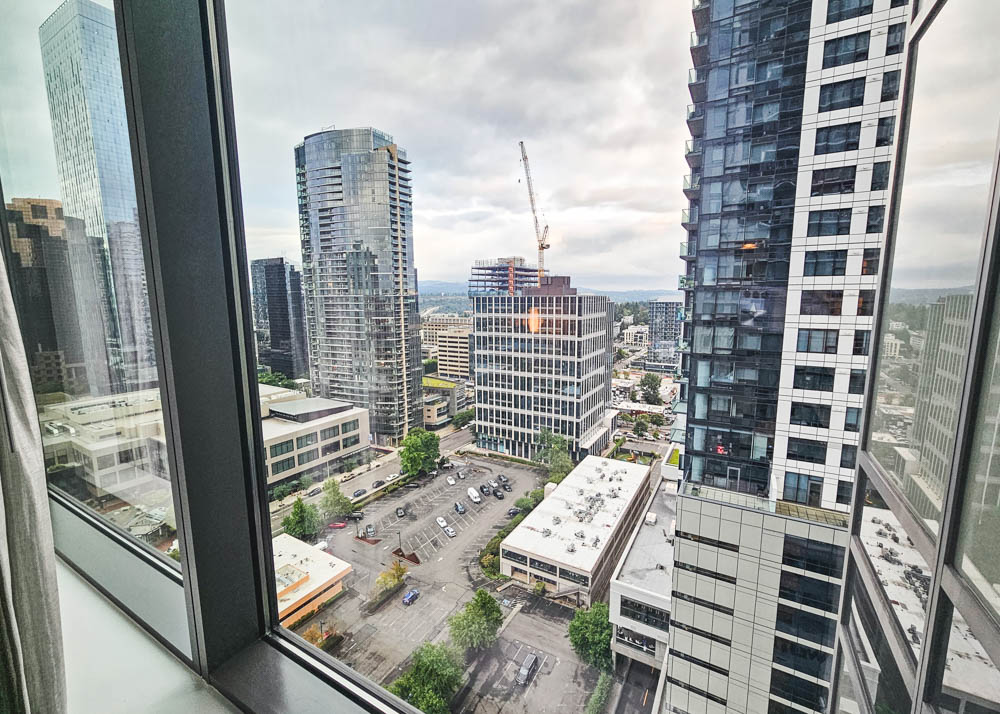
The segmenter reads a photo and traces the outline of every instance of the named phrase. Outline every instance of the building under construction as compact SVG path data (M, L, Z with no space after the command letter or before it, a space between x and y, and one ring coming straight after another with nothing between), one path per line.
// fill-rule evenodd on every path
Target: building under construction
M525 258L518 256L479 260L472 265L468 297L498 295L518 295L525 287L538 286L538 267L526 263Z

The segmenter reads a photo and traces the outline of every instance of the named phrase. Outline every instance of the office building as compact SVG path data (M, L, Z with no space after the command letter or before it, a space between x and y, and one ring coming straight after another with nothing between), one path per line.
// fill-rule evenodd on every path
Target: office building
M606 296L579 295L566 276L546 276L540 287L526 286L513 296L503 293L473 296L474 316L474 357L477 446L527 459L534 455L539 432L544 428L567 439L570 454L578 459L600 452L609 443L611 419L610 404L612 347L611 328L614 307Z
M282 625L289 626L311 614L343 590L343 581L353 570L350 564L327 553L319 547L304 542L286 533L282 533L272 539L272 546L278 606L278 617Z
M854 473L884 230L909 7L897 0L792 0L783 4L695 2L691 54L688 161L692 171L683 184L690 204L681 217L688 235L680 250L687 267L678 284L685 293L681 399L686 408L685 483L678 500L679 529L699 536L697 548L712 560L728 549L727 564L759 568L761 574L706 568L687 547L676 545L674 590L715 593L692 607L693 616L722 612L733 633L709 630L672 640L664 677L668 703L685 711L827 711L832 680L832 650ZM805 616L802 603L784 602L780 582L793 574L807 584L802 589L825 593ZM711 519L708 532L685 530L687 513ZM809 566L793 565L795 553L804 553ZM684 562L708 572L686 570L677 564ZM690 626L678 608L671 615ZM735 541L749 528L749 541ZM725 525L713 536L718 518ZM705 537L724 544L710 547Z
M439 314L435 312L421 316L420 328L421 344L422 348L427 347L438 348L438 335L446 330L466 328L471 329L472 323L472 315Z
M301 279L301 273L282 258L268 258L251 261L251 279L253 314L258 364L294 380L308 375L308 364Z
M640 349L647 347L649 340L649 325L632 325L625 328L622 332L622 340L626 346Z
M442 396L447 402L449 416L453 416L460 411L466 410L469 406L467 392L464 384L434 376L423 376L422 387L425 394Z
M478 260L473 264L469 284L469 298L479 295L518 295L526 287L538 285L538 267L527 264L524 258L519 256L512 257Z
M372 431L378 443L399 444L409 429L422 424L420 337L416 271L413 256L411 169L405 151L386 133L370 128L325 131L308 136L294 149L297 181L310 373L313 395L347 402L369 410Z
M934 4L921 2L914 10L906 51L912 72L900 136L906 139L892 190L890 251L879 294L878 320L872 336L872 371L865 387L867 402L853 498L854 508L844 596L838 631L839 655L834 687L832 712L938 712L980 714L1000 712L1000 559L996 548L1000 510L1000 463L997 440L1000 423L1000 345L996 303L997 270L995 207L998 197L997 118L1000 114L1000 80L993 69L998 52L992 32L1000 8L991 2L949 2ZM975 107L952 132L941 131L945 107ZM956 225L956 211L967 219Z
M667 372L674 372L678 366L678 343L681 337L684 312L682 301L655 300L648 303L649 319L649 332L647 354L644 367L646 371Z
M567 598L583 606L606 599L611 576L637 524L643 517L650 493L650 467L589 455L547 496L525 518L500 544L500 570L502 574L532 586L539 582L543 583L550 598Z
M438 334L438 366L437 373L442 377L461 380L470 380L470 344L472 331L469 327L444 330Z
M92 244L90 250L72 254L74 280L95 278L102 308L89 319L101 319L105 324L106 341L100 353L88 357L89 362L103 361L109 365L110 385L98 383L90 388L95 395L140 389L158 384L144 262L138 223L137 205L114 12L89 0L65 0L40 27L39 32L63 214L81 220L83 233Z

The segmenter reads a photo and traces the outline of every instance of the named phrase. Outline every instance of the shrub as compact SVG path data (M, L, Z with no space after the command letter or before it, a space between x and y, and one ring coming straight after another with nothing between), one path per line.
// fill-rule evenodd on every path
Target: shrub
M600 676L593 692L585 708L585 714L604 714L611 691L612 677L608 672L602 672Z

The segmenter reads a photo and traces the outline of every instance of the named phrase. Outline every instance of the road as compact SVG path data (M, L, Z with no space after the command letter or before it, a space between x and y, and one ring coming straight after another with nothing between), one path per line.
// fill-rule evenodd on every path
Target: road
M364 472L342 483L342 491L349 497L358 489L372 490L372 483L378 480L385 480L388 475L400 472L400 461L397 453L390 459L384 461L370 471ZM442 436L440 442L440 451L442 456L449 455L472 442L473 433L471 428L453 432ZM281 527L281 522L290 512L293 499L289 498L287 507L271 512L271 524L272 532ZM322 498L322 494L315 496L303 496L304 502L318 505Z
M659 671L649 665L643 664L630 660L629 666L615 714L649 714L652 709L652 705L655 698L659 675Z

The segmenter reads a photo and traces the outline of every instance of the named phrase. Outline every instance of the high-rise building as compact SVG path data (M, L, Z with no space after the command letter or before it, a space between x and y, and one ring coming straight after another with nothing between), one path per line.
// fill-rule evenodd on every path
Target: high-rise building
M297 379L308 375L308 356L305 331L304 308L301 284L301 273L282 258L265 258L251 261L251 278L254 327L259 365L265 366L290 378Z
M295 150L310 376L314 396L346 401L369 410L372 431L379 442L398 444L410 429L422 424L420 338L416 271L413 258L411 171L405 150L396 145L389 134L370 128L324 131L308 136Z
M473 264L469 284L469 296L506 294L511 295L519 294L525 287L538 286L538 271L537 267L527 264L524 258L519 256L479 260Z
M470 328L452 328L438 333L438 375L453 379L470 380L470 344L472 332Z
M440 314L435 312L421 316L421 324L420 331L421 343L422 347L430 346L438 348L438 335L446 330L457 328L472 329L472 315Z
M645 361L646 371L667 372L674 372L678 365L678 342L681 336L681 329L683 317L683 302L663 300L656 300L648 302L649 320L649 329L647 355Z
M608 410L611 386L613 306L606 296L579 295L566 276L546 276L540 286L525 286L511 295L507 293L472 295L474 311L473 346L476 389L476 417L477 443L480 447L528 459L536 452L536 437L543 428L567 439L570 453L576 458L599 453L610 441L610 417Z
M114 12L89 0L66 0L40 27L39 34L64 216L82 220L83 232L92 243L91 266L75 266L76 273L95 273L102 304L99 316L105 322L106 342L103 356L93 356L90 361L105 360L111 369L110 391L122 391L156 385L157 376L144 263L137 214L137 206ZM105 388L98 383L95 394Z
M689 236L680 249L687 266L678 286L685 291L681 402L686 404L684 480L678 499L678 532L673 580L676 628L665 665L665 695L671 706L684 711L826 711L833 668L833 652L861 412L885 224L908 8L899 0L800 0L721 3L695 1L688 123L693 136L685 151L692 172L683 183L690 204L681 217Z

